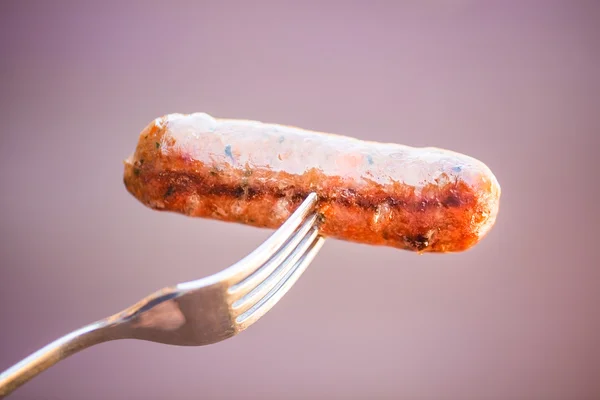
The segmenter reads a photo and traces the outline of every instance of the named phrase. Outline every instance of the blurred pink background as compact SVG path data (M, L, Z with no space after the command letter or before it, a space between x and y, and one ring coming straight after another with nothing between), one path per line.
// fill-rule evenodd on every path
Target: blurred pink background
M58 336L123 308L163 286L206 276L238 260L267 237L271 231L150 211L131 197L122 184L122 161L134 149L139 131L151 120L166 113L204 111L218 117L257 119L374 140L447 148L480 158L494 171L504 191L496 227L480 245L463 254L418 256L409 252L330 240L299 282L265 318L242 335L215 345L190 349L133 341L106 343L65 360L14 393L12 399L451 399L600 399L600 261L597 250L600 80L600 2L591 1L478 1L372 2L366 1L240 2L124 2L4 1L0 3L0 114L2 122L0 149L0 371Z

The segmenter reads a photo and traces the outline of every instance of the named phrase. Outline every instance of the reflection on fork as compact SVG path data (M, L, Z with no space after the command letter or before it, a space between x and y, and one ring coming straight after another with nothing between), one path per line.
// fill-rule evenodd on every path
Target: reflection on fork
M285 223L253 252L227 269L208 277L165 288L145 298L126 310L77 330L51 343L7 370L0 375L0 398L4 397L49 367L77 352L94 345L115 339L137 339L184 346L199 346L215 343L229 338L241 332L257 321L277 303L294 284L313 259L322 246L324 239L319 235L316 211L317 196L312 192Z

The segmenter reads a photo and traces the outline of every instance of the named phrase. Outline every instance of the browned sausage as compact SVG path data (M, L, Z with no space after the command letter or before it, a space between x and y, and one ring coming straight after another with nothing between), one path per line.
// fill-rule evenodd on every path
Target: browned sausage
M494 224L499 206L500 186L488 167L476 159L450 151L433 148L414 148L401 145L362 141L353 138L246 120L216 119L204 113L172 114L154 120L141 133L136 151L125 163L124 182L130 193L150 208L270 228L278 228L310 192L318 193L322 235L335 238L374 245L384 245L421 252L452 252L466 250L478 242Z

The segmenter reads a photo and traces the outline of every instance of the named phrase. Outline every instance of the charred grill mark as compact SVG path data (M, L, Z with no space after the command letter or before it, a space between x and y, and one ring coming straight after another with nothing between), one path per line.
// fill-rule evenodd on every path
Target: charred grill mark
M317 215L317 225L321 225L325 223L326 218L324 214L320 212L318 212Z
M309 192L299 191L294 191L291 197L291 200L294 202L302 202L309 194ZM268 190L264 191L267 193L272 193L272 191ZM285 197L285 193L284 196L282 197Z
M379 204L375 204L375 203L370 201L363 196L361 196L356 199L356 205L361 208L366 209L368 209L374 211L378 209Z
M444 200L443 205L446 207L450 208L459 207L462 203L460 198L457 194L453 193L452 193Z
M259 195L253 188L248 186L247 188L246 186L246 195L248 200L251 200L255 198Z
M164 197L165 199L169 197L173 194L175 190L174 186L170 185L169 185L164 195Z
M244 198L246 191L245 193L244 187L240 186L233 188L233 196L239 199L240 199ZM211 190L211 194L228 194L226 193L212 193L212 191ZM215 189L218 189L216 186ZM228 191L226 192L230 192L232 191Z
M249 185L247 177L242 179L239 185L226 184L219 181L210 172L206 178L195 174L176 172L163 172L154 174L150 171L144 171L144 176L135 176L146 181L156 180L165 183L166 187L163 198L171 197L174 193L182 194L191 192L209 195L226 196L249 200L268 195L277 198L288 197L293 203L298 203L305 199L310 191L294 187L279 188L274 186ZM337 203L347 207L357 207L367 210L376 210L381 204L388 204L391 208L408 210L418 212L425 212L430 209L439 207L456 208L468 203L472 195L470 191L464 194L456 193L456 187L446 189L440 189L440 195L441 201L432 201L416 196L401 198L397 197L376 195L366 196L352 188L342 190L337 196L330 193L318 193L322 202ZM404 240L416 248L423 246L426 240L416 236ZM450 195L445 193L451 191Z
M383 202L386 203L392 207L398 207L402 208L406 207L406 201L404 200L391 197L386 197Z
M404 236L403 238L404 242L408 247L417 251L421 251L428 247L430 240L428 236L422 234L418 234L413 236Z

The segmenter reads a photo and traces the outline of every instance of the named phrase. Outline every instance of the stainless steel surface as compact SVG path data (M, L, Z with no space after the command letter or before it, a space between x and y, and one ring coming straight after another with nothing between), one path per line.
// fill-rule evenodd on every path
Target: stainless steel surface
M215 343L229 338L245 330L270 310L293 285L310 263L323 244L324 239L318 234L317 217L313 210L318 197L312 192L279 229L249 255L230 267L209 277L180 284L160 290L121 312L72 332L51 343L0 374L0 398L4 397L29 380L53 365L71 355L96 344L117 339L137 339L182 346L200 346Z

